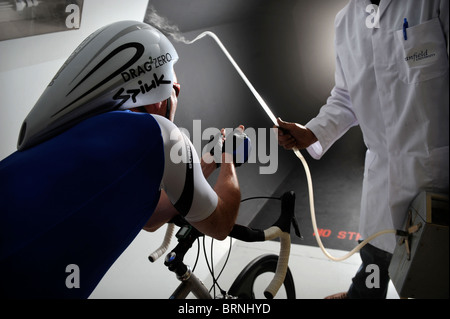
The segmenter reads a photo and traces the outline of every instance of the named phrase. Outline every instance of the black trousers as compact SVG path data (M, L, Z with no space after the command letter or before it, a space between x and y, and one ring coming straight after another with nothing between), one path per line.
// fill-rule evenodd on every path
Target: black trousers
M362 260L362 263L356 274L352 280L352 283L348 292L348 298L353 299L385 299L386 297L390 279L388 272L389 265L392 258L392 254L377 248L367 243L360 251L360 256Z

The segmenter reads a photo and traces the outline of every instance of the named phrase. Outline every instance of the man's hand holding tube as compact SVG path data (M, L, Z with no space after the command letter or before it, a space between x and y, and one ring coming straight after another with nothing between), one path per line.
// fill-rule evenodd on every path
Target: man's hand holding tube
M307 128L306 127L296 123L287 122L283 121L279 118L277 118L278 126L273 127L278 129L278 141L279 145L283 147L287 150L291 150L294 148L300 149L299 150L307 148L318 140L312 131Z

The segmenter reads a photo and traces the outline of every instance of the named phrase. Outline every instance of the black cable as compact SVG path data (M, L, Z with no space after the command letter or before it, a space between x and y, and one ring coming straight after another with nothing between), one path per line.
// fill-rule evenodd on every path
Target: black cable
M205 240L206 236L204 236L203 239L203 250L206 263L209 271L212 276L212 271L208 261L208 258L206 252ZM214 286L215 280L215 279L213 276L213 284ZM213 287L213 285L209 290L209 293Z
M210 273L211 273L211 269L209 265L208 259L206 253L205 240L206 236L204 236L203 239L203 250L206 263Z
M230 237L229 236L230 242L229 248L226 259L224 263L224 265L219 273L219 275L218 275L216 280L218 280L220 277L225 268L231 253L232 243L232 238Z
M195 270L196 266L199 259L200 251L200 245L199 238L197 238L197 254L194 265L192 271L193 273Z
M212 271L211 274L214 279L214 281L212 282L217 282L215 277L214 274L214 269L213 252L213 244L214 240L212 237L211 240L210 254L211 262L211 267ZM216 297L216 293L215 289L216 285L214 283L213 288L213 294L214 298ZM218 285L217 285L218 287L220 286Z
M205 238L204 236L203 241L203 248L205 260L209 271L212 277L213 281L213 283L210 289L209 290L210 293L213 288L214 288L214 297L215 295L215 288L216 284L217 286L221 292L221 293L225 294L226 293L225 290L222 289L218 283L216 278L214 276L214 272L210 265L208 261L208 258L206 253ZM211 259L213 259L212 257Z
M203 239L203 248L205 260L209 271L212 277L213 283L209 291L213 290L213 294L216 298L216 294L215 289L216 285L223 295L225 296L226 292L226 291L221 288L217 281L223 272L228 262L231 252L232 243L232 239L230 236L230 246L227 255L226 259L222 268L217 277L217 279L214 275L213 256L213 243L214 239L212 237L211 240L211 266L210 266L206 252L205 240L206 236L204 236ZM249 200L260 199L270 199L281 200L281 197L261 196L254 196L256 197L252 197L246 198L241 200L241 203ZM198 245L200 245L199 242Z
M255 196L257 197L252 197L246 198L241 200L241 203L249 200L260 199L270 199L281 200L281 197L277 197L263 196Z
M227 295L226 294L226 291L222 289L218 283L218 279L219 279L227 263L231 252L232 243L232 239L230 236L230 244L226 259L222 268L217 277L215 277L214 272L213 252L213 243L214 239L212 237L211 244L211 258L212 272L212 276L215 284L214 287L214 291L213 293L216 298L215 286L216 284L218 288L223 296Z

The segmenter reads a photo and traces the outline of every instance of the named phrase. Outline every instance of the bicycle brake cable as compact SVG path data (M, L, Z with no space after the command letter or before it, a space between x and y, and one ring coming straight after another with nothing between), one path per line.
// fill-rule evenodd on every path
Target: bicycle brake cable
M205 260L209 271L212 277L213 283L210 289L209 290L210 293L213 288L214 288L214 298L215 296L215 288L216 284L217 286L221 292L221 293L225 295L226 291L222 289L218 283L216 277L215 279L213 268L211 268L210 263L209 265L208 258L206 253L205 236L203 239L203 248ZM213 240L212 238L211 240Z
M197 254L194 265L192 269L192 271L195 271L197 265L198 259L199 261L200 251L200 243L199 238L196 239L197 243Z

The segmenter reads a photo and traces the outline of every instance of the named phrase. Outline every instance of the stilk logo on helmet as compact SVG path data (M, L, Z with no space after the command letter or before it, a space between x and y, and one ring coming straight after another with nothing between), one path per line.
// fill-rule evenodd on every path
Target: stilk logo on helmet
M131 97L133 102L134 103L138 102L136 98L139 94L145 94L149 92L153 89L155 89L161 85L171 85L171 81L164 80L164 73L158 78L154 72L153 76L154 80L152 80L150 85L141 81L138 81L139 88L134 89L130 89L125 92L129 94L122 94L125 90L124 88L120 88L117 92L113 97L114 100L122 100L119 105L122 105L127 102Z

